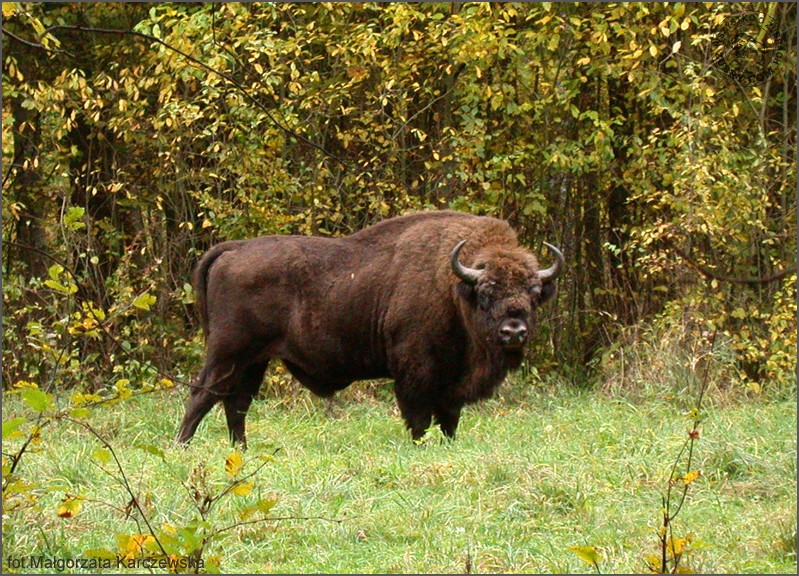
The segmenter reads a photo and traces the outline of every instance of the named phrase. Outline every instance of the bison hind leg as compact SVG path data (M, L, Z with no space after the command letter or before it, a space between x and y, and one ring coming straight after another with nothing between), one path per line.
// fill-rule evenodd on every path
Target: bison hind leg
M220 395L208 388L212 388L214 382L212 373L217 371L206 366L200 373L196 383L192 388L186 406L184 417L182 421L176 441L182 444L188 443L194 435L199 424L205 416L220 399ZM211 379L212 386L208 387L207 383ZM221 379L225 379L224 375Z
M198 388L194 388L191 393L176 441L181 444L185 444L189 442L193 436L200 422L216 403L219 399L217 395L204 389Z

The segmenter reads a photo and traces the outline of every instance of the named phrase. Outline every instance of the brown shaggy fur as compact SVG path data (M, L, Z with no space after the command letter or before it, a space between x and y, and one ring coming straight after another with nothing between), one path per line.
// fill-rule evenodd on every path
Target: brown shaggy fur
M446 435L454 436L462 406L488 397L509 371L520 364L524 348L503 346L496 333L510 317L533 328L535 307L555 292L555 281L530 294L533 286L541 287L537 258L519 246L515 233L505 221L450 211L424 212L386 220L350 236L336 239L293 236L268 236L246 241L225 242L209 250L197 265L194 280L202 326L207 339L206 362L191 393L177 440L188 442L202 418L218 400L223 403L232 440L245 443L244 418L270 360L279 357L297 380L317 395L330 396L357 380L393 376L399 408L414 438L422 437L434 417ZM468 240L458 258L463 265L486 271L474 287L457 279L450 265L450 253L460 240Z

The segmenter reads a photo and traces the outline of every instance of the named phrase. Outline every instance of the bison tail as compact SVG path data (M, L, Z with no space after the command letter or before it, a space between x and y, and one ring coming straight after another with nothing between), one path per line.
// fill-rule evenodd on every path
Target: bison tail
M213 247L206 252L197 264L193 273L193 286L195 294L195 301L199 315L204 336L207 338L209 331L209 327L207 303L207 292L208 276L210 268L218 257L225 252L233 250L238 246L239 242L224 242Z

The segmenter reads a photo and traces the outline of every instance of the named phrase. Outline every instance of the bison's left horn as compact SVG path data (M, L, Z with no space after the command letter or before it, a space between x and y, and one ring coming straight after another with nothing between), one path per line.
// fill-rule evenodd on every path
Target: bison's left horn
M457 244L451 254L451 263L452 269L456 276L468 284L472 285L476 284L484 271L467 267L459 262L459 253L461 249L468 240L463 240Z
M543 284L554 281L558 277L565 262L564 256L558 248L546 242L542 243L556 256L556 262L551 267L539 272L539 277Z

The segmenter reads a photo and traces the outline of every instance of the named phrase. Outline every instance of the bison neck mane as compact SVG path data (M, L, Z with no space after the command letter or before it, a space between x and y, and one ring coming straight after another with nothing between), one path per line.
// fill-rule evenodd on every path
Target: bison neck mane
M506 377L509 371L517 369L523 360L523 350L507 351L494 342L483 340L478 334L472 334L466 330L465 363L473 369L464 374L464 379L460 386L463 402L472 403L490 397Z

